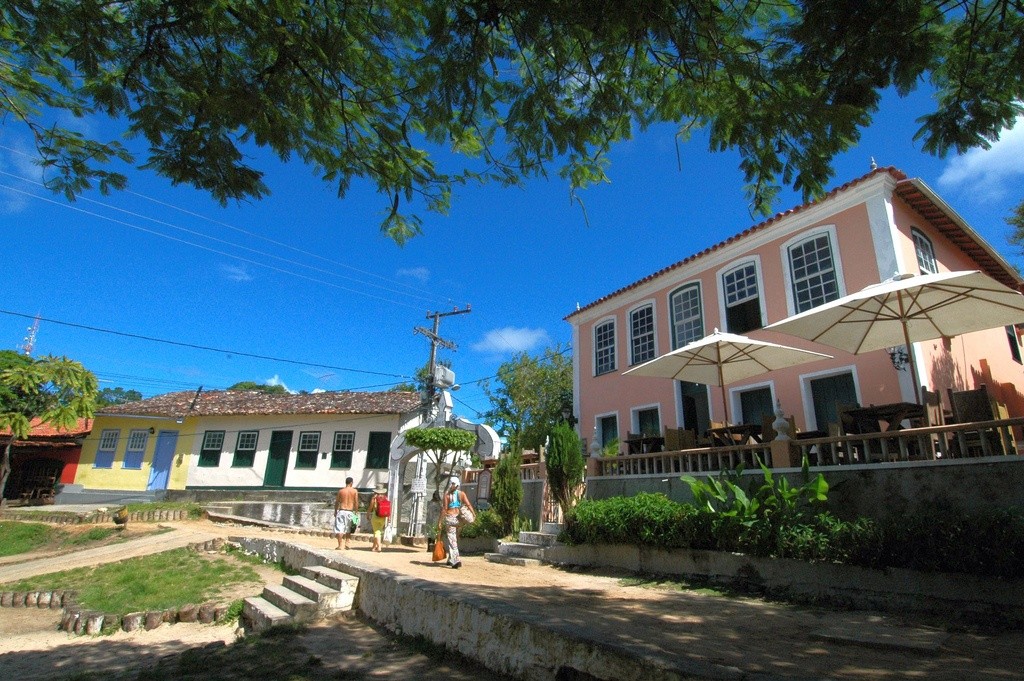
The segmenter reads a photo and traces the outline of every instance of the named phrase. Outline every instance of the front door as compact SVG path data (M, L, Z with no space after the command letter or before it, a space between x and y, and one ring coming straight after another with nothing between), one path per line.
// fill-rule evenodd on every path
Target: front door
M170 471L175 453L178 431L161 430L158 436L154 452L154 457L146 490L158 490L167 489Z
M283 487L288 463L292 439L293 431L272 431L268 459L265 473L264 482L264 487Z

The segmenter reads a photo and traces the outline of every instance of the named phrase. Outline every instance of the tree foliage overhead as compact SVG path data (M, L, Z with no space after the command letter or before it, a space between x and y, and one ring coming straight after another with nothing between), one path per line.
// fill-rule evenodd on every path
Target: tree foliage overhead
M572 370L571 357L564 347L555 346L545 349L541 355L534 357L524 352L499 366L497 373L499 384L493 388L488 382L480 385L493 407L483 415L507 438L512 449L519 451L538 448L543 445L552 427L562 419L562 409L572 407Z
M822 192L835 155L855 143L877 110L881 91L891 87L904 95L926 78L937 91L936 110L920 120L925 150L939 154L987 144L1013 123L1024 99L1024 5L1018 0L778 0L774 2L726 2L722 0L654 0L647 2L548 0L308 0L183 2L179 0L7 0L0 9L0 109L5 125L20 121L32 132L51 187L70 196L96 185L103 191L124 186L125 178L110 162L134 160L120 141L94 139L61 122L63 115L115 117L150 148L140 167L209 192L223 202L267 195L262 171L249 162L254 147L266 148L285 161L296 156L344 195L354 179L365 179L387 198L384 230L399 243L420 231L420 208L444 212L454 185L474 179L511 184L546 174L554 164L573 190L604 180L609 147L653 123L672 122L683 133L706 128L712 150L737 150L755 207L767 211L780 181L810 196ZM468 158L461 164L436 159L444 147Z
M451 428L430 427L432 428L412 428L405 431L404 435L406 443L423 451L430 462L434 464L434 482L435 490L441 491L443 478L451 472L458 460L459 454L470 452L477 443L477 437L475 432Z

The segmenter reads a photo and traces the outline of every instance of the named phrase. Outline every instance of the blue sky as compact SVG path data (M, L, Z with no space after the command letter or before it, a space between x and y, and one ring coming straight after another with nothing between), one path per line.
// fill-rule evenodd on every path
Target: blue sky
M304 166L262 160L273 195L261 201L221 208L211 198L140 171L130 173L130 190L105 197L90 193L71 205L40 188L23 131L8 120L0 130L0 225L6 246L0 280L0 349L20 347L32 321L11 311L91 328L41 321L33 354L65 355L85 363L106 387L134 388L149 396L174 390L223 388L242 380L281 383L293 390L386 389L427 362L429 344L413 327L430 327L427 313L472 305L472 313L442 318L440 335L458 344L458 351L441 350L440 357L451 361L462 390L456 394L456 412L473 419L490 405L478 385L518 350L537 354L546 346L571 340L564 317L576 308L762 221L749 213L736 154L709 152L701 135L677 147L672 126L654 128L613 149L609 184L583 191L587 219L559 179L529 181L525 187L470 186L458 189L449 216L424 214L424 234L400 248L378 231L386 199L357 183L343 201ZM927 92L901 99L891 94L858 146L838 158L830 188L867 173L871 159L924 180L1015 266L1024 261L1008 244L1006 218L1024 195L1024 123L1005 133L992 149L940 160L924 153L912 139L920 116L931 104ZM783 191L777 211L802 203L801 196ZM107 134L109 124L97 120L92 131ZM175 341L176 346L138 337Z

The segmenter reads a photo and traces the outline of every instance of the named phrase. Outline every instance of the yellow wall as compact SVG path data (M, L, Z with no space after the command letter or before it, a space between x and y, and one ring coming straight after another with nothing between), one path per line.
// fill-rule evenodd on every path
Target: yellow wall
M167 489L184 489L193 437L192 430L187 423L179 424L165 418L130 418L100 415L95 418L92 432L83 444L81 457L74 483L89 489L141 491L146 489L149 481L157 440L161 431L176 432L178 437L168 479ZM154 432L147 438L140 469L124 468L125 455L130 433L134 430L147 430L152 428ZM112 463L109 468L97 468L96 464L99 445L105 430L119 430L119 436Z

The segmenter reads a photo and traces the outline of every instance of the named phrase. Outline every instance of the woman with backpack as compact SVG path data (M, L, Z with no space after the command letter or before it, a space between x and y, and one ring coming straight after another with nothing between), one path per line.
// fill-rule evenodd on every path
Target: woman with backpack
M368 514L370 518L373 535L373 541L372 550L376 552L381 552L383 544L382 539L384 530L390 515L390 502L386 495L387 489L385 485L377 485L374 490L374 494L370 502L368 509Z

